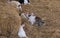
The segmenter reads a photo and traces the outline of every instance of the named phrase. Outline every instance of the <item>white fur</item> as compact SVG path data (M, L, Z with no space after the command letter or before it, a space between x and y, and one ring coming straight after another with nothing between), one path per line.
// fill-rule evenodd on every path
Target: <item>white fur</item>
M21 17L22 16L28 20L31 24L32 25L36 22L35 17L37 16L34 16L34 13L28 14L30 13L21 13ZM31 15L30 17L28 16Z
M19 29L18 34L18 35L20 38L25 37L27 38L26 34L23 28L23 27L26 25L22 24Z
M21 13L21 17L22 16L28 20L31 24L32 25L36 22L36 18L35 20L36 16L34 16L34 13L28 14L30 13ZM31 15L30 17L28 16Z
M31 15L28 20L32 25L34 24L36 20L35 19L36 16Z
M27 4L31 4L27 1L29 0L24 0L24 4L26 5Z
M27 13L26 16L28 19L28 20L31 24L32 25L36 22L35 18L37 17L33 14L35 13L28 14L30 13ZM28 16L31 15L30 17Z

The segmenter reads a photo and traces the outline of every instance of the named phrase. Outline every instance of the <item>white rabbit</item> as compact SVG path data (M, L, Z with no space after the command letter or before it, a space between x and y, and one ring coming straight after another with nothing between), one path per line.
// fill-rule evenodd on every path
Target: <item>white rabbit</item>
M32 13L28 15L29 20L28 18L28 20L31 24L32 26L34 23L37 24L39 26L43 25L44 23L44 21L39 17L34 15L36 14Z
M26 24L21 24L21 25L18 32L18 36L21 38L26 37L24 38L28 38L26 35L26 34L23 28L25 25Z

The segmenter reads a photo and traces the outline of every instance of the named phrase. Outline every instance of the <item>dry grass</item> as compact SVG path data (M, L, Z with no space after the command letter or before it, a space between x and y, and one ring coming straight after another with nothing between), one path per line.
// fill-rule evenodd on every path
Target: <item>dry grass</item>
M29 24L28 24L27 23L27 27L25 29L29 30L27 31L26 31L28 36L31 38L60 38L60 20L59 22L60 16L60 3L59 5L60 1L58 0L31 0L31 5L26 7L25 10L27 7L27 11L32 12L33 12L38 16L46 20L45 21L46 24L39 28L40 27L32 26L31 25ZM31 26L29 26L28 26L29 25Z
M24 29L25 29L26 32L27 33L27 35L29 38L60 38L60 4L59 4L60 3L60 0L30 0L31 1L31 4L30 5L22 5L22 8L23 8L23 12L34 12L36 15L44 19L45 19L45 22L46 24L41 27L37 27L34 25L34 26L32 26L30 24L26 22L26 25ZM18 22L19 21L18 18L17 19L12 17L13 15L16 15L16 17L19 17L17 13L15 13L16 11L15 11L15 8L14 11L12 10L11 11L13 11L14 13L11 13L11 16L13 19L10 20L9 22L10 23L10 21L16 20L15 19L18 20L18 21L16 21L16 24L18 24ZM1 26L1 24L3 23L3 25L7 24L7 23L4 22L4 23L2 22L2 19L0 19L0 26ZM6 10L5 11L0 11L0 13L3 12L4 13ZM2 10L1 6L0 7L1 8L0 10ZM7 29L5 26L4 29L5 30L5 28ZM15 38L11 36L11 38ZM7 14L8 15L7 17L10 16ZM6 15L5 13L4 16ZM6 20L5 18L4 21ZM6 22L8 22L7 20ZM4 10L5 8L3 9ZM10 24L11 25L12 23ZM18 37L15 37L18 38ZM12 7L12 8L14 8ZM2 15L0 14L2 16ZM4 5L3 5L4 6ZM10 7L10 6L9 6ZM7 7L6 7L7 8ZM9 11L9 10L8 11ZM9 14L10 14L10 13ZM8 19L7 19L8 20ZM26 21L26 20L25 20ZM5 23L5 24L4 23ZM8 24L9 25L9 24Z
M21 23L21 19L18 13L18 11L15 7L4 2L1 2L0 0L0 38L2 38L12 35L14 36L17 35L18 29ZM2 37L3 36L5 37Z

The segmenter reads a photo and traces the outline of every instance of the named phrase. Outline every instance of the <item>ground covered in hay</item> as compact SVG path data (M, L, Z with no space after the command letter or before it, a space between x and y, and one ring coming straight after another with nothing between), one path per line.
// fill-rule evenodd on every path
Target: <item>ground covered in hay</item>
M42 18L45 20L45 24L40 27L34 25L34 26L31 26L29 23L26 22L26 26L24 28L26 32L26 33L29 38L60 38L60 0L30 0L31 3L30 5L22 5L22 8L23 8L23 12L34 12L38 16ZM7 26L6 25L9 25L8 27L11 27L11 29L10 28L8 29L9 32L10 30L14 30L14 31L11 31L12 33L11 33L12 35L10 35L10 38L18 38L17 33L16 33L17 32L16 30L18 29L18 25L19 25L20 21L19 19L20 19L20 17L17 10L13 6L11 7L12 10L10 10L10 8L7 8L7 7L10 7L10 6L7 5L5 4L6 1L3 0L0 0L0 30L2 30L2 32L0 31L0 34L2 34L3 36L0 36L0 38L7 38L6 35L7 34L8 37L8 33L6 33L7 32L6 29L7 29ZM13 29L13 27L11 27L11 26L17 25L16 27L14 27L16 30ZM8 9L8 12L5 11ZM14 35L14 31L16 31ZM6 14L7 14L7 17L6 17ZM7 22L6 20L8 20ZM4 27L3 27L4 24ZM14 16L12 17L12 16ZM15 17L13 18L13 17ZM7 18L9 18L7 19ZM13 22L11 23L11 22ZM8 23L10 23L8 24ZM9 25L9 24L11 24ZM10 26L10 25L12 25ZM6 5L6 6L5 6ZM7 6L7 7L6 7ZM7 9L6 9L7 8ZM9 11L10 10L10 11ZM11 12L10 11L11 11ZM2 18L3 17L3 18ZM10 21L9 21L10 20ZM26 21L26 20L25 20ZM2 29L3 29L3 30ZM4 35L5 34L5 35Z

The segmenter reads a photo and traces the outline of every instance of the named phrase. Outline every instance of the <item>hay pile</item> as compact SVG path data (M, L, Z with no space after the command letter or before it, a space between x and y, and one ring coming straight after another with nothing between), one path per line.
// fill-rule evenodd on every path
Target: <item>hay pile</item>
M18 11L15 7L4 2L1 2L0 0L0 38L7 38L5 37L10 38L8 37L12 38L14 38L12 37L17 38L17 36L18 29L21 23L21 19L18 13ZM15 37L15 36L16 36L16 37Z
M34 26L31 26L30 23L27 22L27 20L24 21L26 22L26 26L24 27L24 30L26 31L26 33L29 38L60 38L60 21L59 20L60 20L60 4L59 5L60 1L59 0L30 0L31 1L31 4L30 5L22 5L23 11L22 12L34 12L38 16L45 19L45 22L46 24L41 27L38 27L34 25ZM18 38L17 34L18 26L19 26L21 21L20 21L21 20L20 17L17 12L18 12L17 9L15 9L16 8L10 5L10 6L7 4L6 3L2 3L1 0L0 0L0 29L1 31L0 31L0 34L2 34L3 36L0 36L0 38L8 38L6 37L7 36L9 35L9 32L11 35L10 35L10 38ZM6 2L2 0L3 2ZM9 8L9 7L11 7ZM13 29L13 28L15 28ZM5 36L5 35L7 35Z

